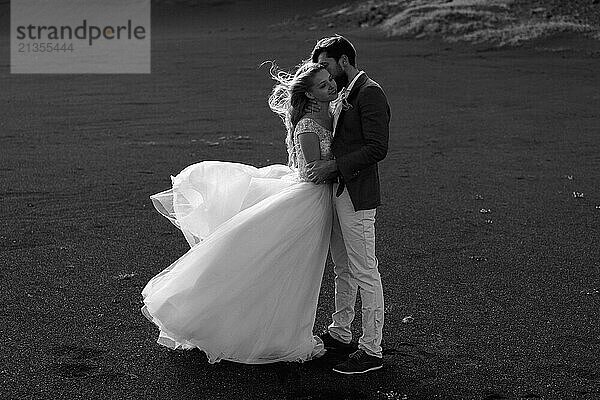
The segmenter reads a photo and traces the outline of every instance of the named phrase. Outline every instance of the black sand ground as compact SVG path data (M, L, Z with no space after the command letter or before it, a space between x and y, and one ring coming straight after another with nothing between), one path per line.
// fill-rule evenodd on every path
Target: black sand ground
M148 196L169 187L169 177L191 163L210 159L240 161L258 166L286 162L281 124L265 105L271 84L264 69L256 69L263 60L275 59L285 67L297 63L326 32L271 29L265 26L300 11L287 11L285 2L273 15L260 6L252 16L247 2L190 10L178 16L155 18L151 75L9 75L7 37L1 41L0 107L0 278L0 397L15 399L248 399L500 399L505 398L600 399L600 251L598 246L600 214L600 91L600 58L588 43L548 42L531 45L553 51L518 50L486 51L428 42L396 41L368 32L345 32L358 48L360 65L387 90L393 112L389 157L381 165L384 205L378 210L377 243L386 301L385 369L365 376L339 377L322 364L249 366L223 362L210 366L199 352L171 352L155 343L157 331L139 312L142 286L187 249L182 235L152 209ZM331 266L327 267L316 329L325 327L333 307ZM311 4L313 10L328 3Z

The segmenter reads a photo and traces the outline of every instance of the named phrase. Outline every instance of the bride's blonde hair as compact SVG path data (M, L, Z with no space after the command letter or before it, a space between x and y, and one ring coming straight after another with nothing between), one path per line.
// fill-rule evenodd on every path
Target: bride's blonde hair
M279 69L275 63L271 62L270 74L273 79L278 82L274 87L268 101L269 106L273 112L279 115L283 121L287 131L286 141L286 145L288 153L288 166L293 167L298 166L295 148L294 131L297 124L305 113L305 109L309 102L309 98L305 95L313 85L313 79L318 71L325 69L323 64L304 61L293 74Z

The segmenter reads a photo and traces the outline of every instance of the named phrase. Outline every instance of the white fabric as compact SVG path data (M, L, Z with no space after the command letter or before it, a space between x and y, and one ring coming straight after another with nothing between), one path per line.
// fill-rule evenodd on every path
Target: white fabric
M157 194L150 197L156 209L182 231L189 244L193 246L211 233L224 222L247 207L292 184L295 176L290 168L284 165L273 165L258 169L252 166L236 163L230 163L215 161L208 161L188 166L175 177L171 177L173 188Z
M192 249L150 281L143 290L144 304L142 312L160 328L159 343L172 348L198 348L204 351L211 363L226 360L247 363L267 363L283 361L304 361L323 353L323 343L312 333L321 282L331 234L332 202L331 185L319 185L297 180L297 172L283 165L274 165L260 169L247 165L214 161L192 165L173 178L173 189L151 196L156 208L182 230Z
M333 118L333 136L335 136L337 123L342 110L342 103L346 100L354 85L357 80L365 71L359 71L357 74L349 84L348 87L342 89L337 99L334 107Z
M332 316L333 321L328 328L332 336L346 344L352 340L351 325L355 315L354 308L358 291L360 290L362 309L362 335L359 339L359 348L364 350L367 354L378 357L382 357L382 350L381 346L384 317L384 300L381 279L378 269L378 261L375 255L375 209L355 211L346 188L339 197L333 196L333 224L330 248L334 263L335 281L335 312ZM336 183L333 192L338 188Z
M347 93L346 89L342 89L342 91L339 95L338 99L337 99L334 107L333 116L333 136L335 136L336 132L337 122L341 113L343 100L344 101L345 100L347 96L348 91Z

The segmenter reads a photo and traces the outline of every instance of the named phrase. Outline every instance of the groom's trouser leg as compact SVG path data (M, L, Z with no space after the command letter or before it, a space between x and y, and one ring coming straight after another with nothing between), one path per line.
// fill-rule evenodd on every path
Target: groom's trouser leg
M329 325L328 329L333 338L349 344L352 338L351 325L355 315L355 307L358 285L351 273L348 256L340 223L335 205L335 192L337 188L334 186L333 192L334 196L333 219L332 232L330 244L330 251L334 263L335 283L335 312L332 316L333 322Z
M344 332L350 333L349 324L345 326L346 321L345 316L354 316L354 305L356 298L356 287L360 288L362 307L362 327L363 333L359 341L359 348L365 350L366 354L382 357L381 341L384 318L384 303L381 279L378 269L378 261L375 255L375 209L355 211L346 188L341 196L334 198L335 215L338 219L346 255L346 261L339 264L335 261L334 250L334 231L332 235L332 256L336 265L336 299L336 312L330 331L338 333L337 327L344 327ZM336 315L341 310L338 320L336 325ZM347 312L351 309L352 313Z

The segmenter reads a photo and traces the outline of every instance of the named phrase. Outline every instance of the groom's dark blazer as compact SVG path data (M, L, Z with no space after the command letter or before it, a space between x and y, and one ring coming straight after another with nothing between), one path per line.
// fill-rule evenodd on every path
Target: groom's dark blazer
M385 95L380 86L363 73L357 80L347 98L348 103L352 106L347 110L342 111L337 122L331 149L336 161L341 180L346 186L355 211L373 209L381 204L380 195L380 187L377 163L387 156L389 134L390 108Z

